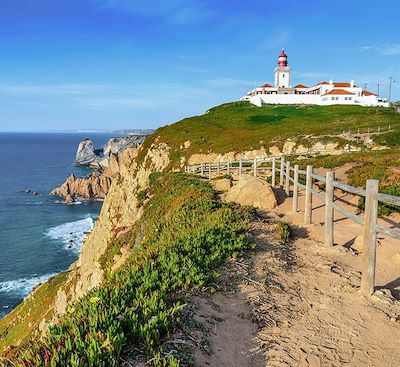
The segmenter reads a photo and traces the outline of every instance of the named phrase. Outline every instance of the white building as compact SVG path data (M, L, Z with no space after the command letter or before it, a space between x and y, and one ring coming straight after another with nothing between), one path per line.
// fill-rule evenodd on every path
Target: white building
M347 105L374 106L390 107L388 101L375 94L355 85L353 80L349 82L334 82L331 80L328 82L324 81L310 87L301 84L291 87L291 68L288 66L287 57L283 49L279 56L278 61L278 65L275 69L275 86L266 84L249 91L241 100L249 101L253 104L259 106L266 104L305 104L328 105L342 104Z

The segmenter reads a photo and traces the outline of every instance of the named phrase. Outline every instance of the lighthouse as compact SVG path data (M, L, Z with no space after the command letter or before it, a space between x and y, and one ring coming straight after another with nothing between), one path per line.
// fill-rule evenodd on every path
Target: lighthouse
M275 87L278 88L290 88L291 82L290 73L291 69L288 65L287 56L283 48L282 51L278 58L278 65L275 69Z

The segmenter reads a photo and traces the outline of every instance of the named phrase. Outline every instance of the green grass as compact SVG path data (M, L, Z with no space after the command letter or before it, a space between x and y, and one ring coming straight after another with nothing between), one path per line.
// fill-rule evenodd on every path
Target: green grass
M357 187L365 188L367 179L376 179L380 181L380 192L396 196L400 196L400 174L395 172L400 166L400 147L394 147L390 149L374 151L365 151L353 153L348 153L337 156L329 156L325 155L309 159L300 159L293 161L293 164L299 164L300 168L304 170L307 165L311 165L315 168L322 167L332 169L339 167L347 163L355 163L355 166L347 171L347 176L348 184ZM393 212L400 212L400 206L390 205L379 203L379 215L387 215ZM360 211L364 211L364 199L361 198L358 205Z
M392 109L378 108L368 108L357 106L317 106L273 105L257 107L246 102L235 102L226 104L213 108L203 115L184 119L176 123L156 130L147 143L156 137L160 137L160 141L165 142L173 148L172 165L176 166L182 156L188 156L198 153L225 153L231 151L239 152L252 149L257 149L263 146L267 148L273 145L282 146L284 141L288 138L294 138L305 144L312 144L316 141L304 137L308 135L319 136L329 134L339 134L344 130L392 125L400 122L400 114L395 113ZM337 137L324 137L317 140L332 141L343 144L348 142ZM191 143L190 147L184 151L180 149L181 144L188 139Z
M248 246L245 236L246 224L251 215L249 211L222 203L215 198L215 193L208 182L202 182L198 178L181 174L167 174L153 177L150 190L151 197L145 206L144 213L138 226L145 227L145 237L121 269L113 274L109 274L101 286L93 290L69 308L69 314L59 323L50 329L48 336L30 344L27 355L18 361L22 366L119 366L118 357L122 354L126 345L134 346L153 359L152 364L158 366L179 366L179 360L173 355L164 360L158 346L172 331L179 322L179 312L184 300L180 291L196 288L202 288L216 281L218 275L213 269L226 258L241 252Z
M28 297L9 314L0 320L0 352L17 342L23 345L27 343L30 339L32 334L32 330L38 330L39 322L44 318L49 321L55 312L51 307L55 296L59 288L66 279L67 273L60 273L37 288L35 292Z
M387 146L391 147L400 146L400 130L395 130L397 131L392 131L385 133L380 134L375 136L373 139L376 144L383 146Z

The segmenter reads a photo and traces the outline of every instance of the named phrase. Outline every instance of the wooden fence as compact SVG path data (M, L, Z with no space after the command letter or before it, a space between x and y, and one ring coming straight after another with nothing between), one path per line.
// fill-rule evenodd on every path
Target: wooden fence
M278 180L280 187L284 189L287 197L292 197L292 209L294 213L299 211L299 190L305 191L304 215L304 223L307 225L312 223L312 206L313 196L317 197L325 203L325 224L324 233L325 243L330 246L334 246L334 212L337 211L346 217L359 224L364 226L364 240L362 258L362 271L361 290L363 295L372 295L375 287L376 251L377 233L383 233L400 240L400 229L385 227L378 225L378 202L400 206L400 197L379 193L379 181L371 179L366 181L366 189L350 186L335 180L335 171L328 171L324 177L313 172L313 168L310 164L306 170L301 170L298 165L292 166L283 156L268 158L256 158L252 160L243 160L223 162L205 163L187 166L184 171L211 179L213 171L218 176L224 175L250 173L257 177L259 171L267 171L267 175L271 177L272 186L276 188ZM365 211L362 217L335 203L335 189L365 198ZM317 191L314 185L317 181L325 185L325 192Z

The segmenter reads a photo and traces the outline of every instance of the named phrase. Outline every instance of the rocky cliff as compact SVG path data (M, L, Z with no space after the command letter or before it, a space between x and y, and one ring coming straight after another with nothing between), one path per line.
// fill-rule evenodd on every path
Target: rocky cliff
M110 164L110 158L112 155L116 155L121 151L128 148L135 148L142 143L146 136L144 133L137 134L132 133L125 137L114 138L110 138L104 146L100 149L95 149L93 142L89 139L82 140L78 147L74 163L78 165L87 165L96 168L107 168Z

